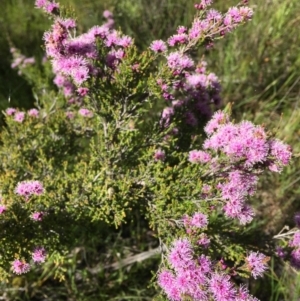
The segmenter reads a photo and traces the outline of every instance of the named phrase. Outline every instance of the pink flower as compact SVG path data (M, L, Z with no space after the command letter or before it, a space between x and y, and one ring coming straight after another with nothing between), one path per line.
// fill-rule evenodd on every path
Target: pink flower
M35 62L35 58L33 57L29 57L31 58L25 58L23 62L23 66L28 65L34 64Z
M16 112L14 116L14 120L20 123L22 123L25 117L25 112Z
M295 233L292 240L289 244L291 245L289 246L296 247L300 247L300 231L299 231Z
M212 0L202 0L199 4L195 4L194 7L199 10L203 10L207 8L207 6L211 5L212 4Z
M76 27L76 21L73 19L67 18L69 19L61 19L59 20L62 25L67 29L72 29Z
M208 80L206 75L202 74L192 74L187 77L187 82L189 86L193 87L202 88L206 88L208 85Z
M193 255L193 251L191 243L186 239L179 239L173 242L173 247L170 252L168 256L168 259L173 268L177 271L183 268L185 268L189 266L192 262Z
M44 248L42 247L37 247L32 254L32 258L35 263L41 263L45 262L46 254L46 252Z
M179 34L174 35L168 39L168 43L170 46L174 46L178 44L184 44L188 41L188 37L187 34L183 33Z
M131 37L127 36L123 36L123 37L119 39L118 44L118 45L124 47L122 48L126 48L133 44L133 41Z
M37 8L44 8L46 5L48 1L49 0L36 0L35 5Z
M47 12L52 14L52 13L56 12L59 8L59 3L52 2L50 3L47 5L46 4L45 11Z
M78 94L81 96L86 96L88 94L89 90L88 88L81 87L77 89Z
M9 116L14 115L16 111L16 109L14 108L7 108L6 110L6 114Z
M23 196L27 199L32 195L41 195L44 191L44 189L42 183L38 181L22 181L24 182L19 182L16 187L15 192L21 196Z
M178 35L179 34L182 34L186 32L187 30L187 28L183 26L179 26L177 30Z
M213 134L214 131L219 128L221 124L224 124L228 122L229 120L229 116L223 112L221 111L217 111L212 117L210 121L207 124L204 129L207 134L209 135Z
M235 301L235 298L236 290L233 284L230 280L230 276L228 275L214 273L210 279L209 288L213 295L216 301L226 300L227 301Z
M93 112L85 108L81 108L78 112L81 116L90 118L93 117Z
M208 19L206 20L217 22L221 20L222 20L222 14L216 10L215 9L211 9L209 10L208 10L206 18Z
M290 262L292 266L298 270L300 270L300 248L298 248L294 250L291 253L291 257Z
M203 235L197 242L199 245L206 249L207 248L209 247L210 243L210 239L205 235Z
M207 215L200 213L194 213L194 214L191 219L190 224L192 226L199 228L205 228L208 224L208 220Z
M263 274L267 269L268 268L267 263L269 259L263 254L258 252L250 252L250 253L246 258L246 262L248 266L250 269L252 275L255 279L264 275Z
M163 150L159 149L155 151L154 156L155 161L163 161L165 158L165 152Z
M235 301L259 301L258 299L249 294L249 292L247 288L245 287L247 286L241 285L238 290L237 295Z
M103 17L107 19L112 18L113 18L113 13L111 11L107 10L106 9L103 13Z
M276 140L271 140L270 144L271 154L279 163L283 165L287 165L289 162L292 156L291 148L289 145L285 144L279 140L275 139Z
M38 117L39 113L39 111L38 110L33 108L34 109L30 109L28 112L28 115L32 117Z
M150 46L150 49L155 52L165 52L167 49L167 47L164 41L160 40L156 40L152 42Z
M212 187L211 186L207 184L203 184L202 188L201 192L202 190L202 193L207 194L211 191Z
M71 74L73 79L75 83L75 84L80 85L84 82L89 78L89 69L86 67L80 67L76 69L74 69L72 70L72 74Z
M211 155L209 153L199 150L193 150L189 152L189 161L192 163L206 163L210 161L211 161Z
M171 119L174 114L175 113L173 108L171 107L168 107L164 108L164 109L162 113L161 120L161 124L166 125L164 126L169 126L171 121Z
M31 216L31 218L35 221L42 221L43 217L45 216L45 212L34 212Z
M22 274L27 273L30 269L30 265L24 261L19 260L15 260L14 262L13 260L12 266L13 272L19 275Z
M5 205L0 205L0 214L3 214L7 209Z

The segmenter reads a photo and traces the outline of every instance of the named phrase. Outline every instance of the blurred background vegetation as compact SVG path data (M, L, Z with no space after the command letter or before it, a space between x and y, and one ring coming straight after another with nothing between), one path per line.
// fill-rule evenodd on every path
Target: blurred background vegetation
M300 143L300 111L299 107L300 87L300 37L299 33L300 21L300 2L296 0L252 0L249 4L255 11L252 21L216 43L213 49L209 50L200 49L196 56L200 57L204 56L208 63L208 69L217 74L222 84L223 90L222 94L224 103L233 102L233 113L236 119L246 118L257 123L262 123L270 130L276 132L277 137L292 145L295 153L299 155ZM122 254L134 254L148 249L154 241L142 225L144 221L133 223L129 222L125 229L96 230L94 244L74 251L70 259L66 281L61 283L52 279L53 267L47 267L41 275L30 278L15 277L11 282L13 289L1 283L2 300L152 300L153 288L146 288L152 276L151 269L155 271L159 262L158 258L138 263L108 274L104 271L98 273L89 271L87 261L91 264L100 260L103 252L108 256L116 258ZM92 26L103 22L102 12L106 9L111 10L114 14L116 28L133 37L138 47L142 50L147 48L154 39L166 39L175 32L178 25L189 25L193 19L194 11L194 0L60 0L61 5L74 8L78 21L78 31L83 32ZM17 47L27 56L35 56L38 61L42 60L44 53L42 46L43 33L51 24L40 11L34 9L34 0L1 0L0 29L0 110L14 106L29 108L33 106L34 100L30 85L17 74L11 67L10 45ZM300 209L300 169L299 159L295 158L291 166L278 176L268 175L262 182L256 200L258 217L254 226L261 227L269 235L275 234L286 224L293 226L292 215ZM277 301L281 300L298 301L300 296L300 276L283 264L273 262L274 266L263 280L253 285L253 293L262 300ZM215 0L214 8L224 11L238 2L231 0ZM114 241L114 254L109 254L101 248L101 240ZM132 246L129 250L126 244Z

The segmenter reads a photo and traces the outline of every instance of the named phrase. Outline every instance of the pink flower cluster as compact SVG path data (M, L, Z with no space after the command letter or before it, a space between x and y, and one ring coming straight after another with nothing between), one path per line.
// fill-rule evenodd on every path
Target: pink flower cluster
M174 79L167 83L163 80L158 80L158 84L160 87L163 98L169 102L169 104L163 111L161 117L161 124L168 128L174 115L179 116L183 124L191 128L196 127L204 116L211 116L213 106L219 106L221 103L220 93L221 89L218 79L215 74L206 72L206 62L202 61L195 67L193 60L186 55L180 54L180 52L172 52L167 58L169 68L173 70L174 74Z
M236 124L231 123L225 113L218 111L213 116L205 128L208 137L203 146L205 149L209 149L215 151L219 151L226 155L232 162L243 160L245 161L245 167L253 167L255 164L262 163L266 164L272 171L280 171L282 166L288 165L292 155L290 147L278 140L268 138L264 130L261 126L256 126L250 122L246 121Z
M240 24L251 19L253 15L253 11L248 7L243 6L237 7L231 7L224 15L217 11L213 9L206 9L212 4L212 0L202 0L199 4L195 4L195 8L199 10L206 10L206 17L206 18L202 24L202 28L197 28L198 30L192 28L189 35L196 36L200 35L199 31L204 31L209 29L211 30L212 25L217 25L220 29L219 33L224 34L230 31Z
M288 164L291 158L292 154L289 146L280 141L268 137L264 130L261 126L256 126L250 122L246 121L236 124L231 122L228 115L218 110L207 124L205 128L208 138L204 141L203 148L207 151L197 150L192 150L189 154L189 161L193 163L204 163L209 164L215 175L221 179L216 186L220 193L221 198L225 203L223 209L227 217L233 218L237 218L242 225L248 223L253 219L254 213L252 209L246 202L248 196L252 196L255 192L258 181L258 175L263 169L268 168L273 171L280 171L282 167Z
M19 69L19 73L17 74L21 75L22 73L22 69L28 67L26 66L33 65L35 62L35 58L33 57L27 57L20 53L16 48L13 47L9 49L13 57L13 61L11 65L12 70L13 69L17 68Z
M14 273L19 275L22 274L29 272L31 267L30 264L23 260L17 259L13 261L12 265L12 269ZM32 253L32 256L31 254L34 263L44 263L47 255L46 251L44 247L36 247Z
M13 116L14 121L19 122L17 123L22 123L24 120L26 116L26 113L18 110L14 108L7 108L6 111L6 115L9 116ZM36 118L39 117L39 112L37 109L33 108L33 109L28 110L27 115L30 117Z
M230 8L226 14L222 14L214 9L207 10L207 7L213 2L208 0L202 0L200 3L195 5L196 9L206 10L205 13L196 16L191 28L179 26L176 33L168 39L167 43L161 40L156 40L151 43L150 49L157 54L162 53L166 58L168 67L171 71L173 76L169 81L158 80L158 84L161 88L162 97L166 100L171 102L163 112L161 118L161 124L168 127L174 115L178 113L183 125L190 127L196 127L204 116L212 116L212 107L220 105L221 101L220 92L221 88L217 76L213 73L206 72L206 63L203 61L196 65L193 60L188 54L189 51L197 46L199 41L210 40L207 46L211 47L213 39L233 30L239 24L251 19L253 13L251 9L243 6ZM165 110L169 113L165 116Z
M208 219L207 215L203 214L204 213L196 212L198 213L194 213L192 217L191 217L187 215L183 218L184 225L188 232L189 232L193 229L191 228L205 228L208 224Z
M251 20L253 12L249 7L242 6L238 7L231 7L227 13L223 14L214 9L207 9L212 1L204 0L199 4L194 5L196 9L201 9L207 11L199 19L198 15L194 20L192 25L189 29L183 26L179 26L175 35L171 36L168 40L169 47L184 46L188 49L192 46L197 44L197 43L201 38L202 42L205 38L209 38L212 40L217 37L233 30L238 25L244 22ZM155 52L164 52L168 49L166 43L161 40L156 40L150 45L150 49Z
M43 9L46 12L50 14L53 14L58 12L59 7L59 3L57 3L53 0L36 0L35 4L37 8Z
M191 243L186 239L180 239L175 241L168 255L168 261L173 271L167 269L163 269L158 276L158 283L165 293L169 300L176 301L186 300L186 298L193 300L240 301L258 301L255 297L251 296L244 285L237 288L231 280L231 276L225 273L219 271L217 264L213 264L209 257L202 255L197 258L194 253Z
M44 190L42 183L39 181L23 181L18 183L15 189L16 194L23 196L27 199L32 195L39 195L43 194Z
M102 14L108 21L101 26L94 26L86 33L76 36L71 33L76 27L76 22L72 19L63 19L59 17L55 17L51 30L44 34L46 53L51 59L53 70L56 75L54 82L59 88L62 88L64 95L69 98L74 97L75 103L88 94L89 90L81 86L91 77L101 77L110 70L115 70L125 55L126 49L133 44L133 40L128 36L122 35L112 28L114 23L113 16L110 11L106 11ZM100 40L107 51L107 56L103 58L99 55L97 48L97 44ZM45 9L45 4L50 1L43 1L36 0L36 7ZM106 66L100 70L96 65L94 60L100 60L105 62Z
M254 212L250 206L246 204L246 197L254 194L258 179L255 174L249 174L245 172L238 170L234 170L227 173L228 178L227 182L218 184L217 188L221 191L221 195L222 199L227 201L223 209L227 217L233 218L237 218L241 224L245 224L251 222L254 216Z
M189 161L192 163L207 163L211 161L211 155L209 153L199 150L193 150L189 152Z
M267 263L269 259L264 254L257 252L250 252L250 253L246 258L246 263L251 272L251 274L255 279L258 277L262 277L264 273L267 269L268 268Z

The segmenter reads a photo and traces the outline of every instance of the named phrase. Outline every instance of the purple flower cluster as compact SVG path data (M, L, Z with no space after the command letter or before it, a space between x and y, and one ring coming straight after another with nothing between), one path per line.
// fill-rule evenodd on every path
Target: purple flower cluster
M223 272L218 271L217 265L212 263L208 256L202 255L197 258L194 253L191 243L186 239L180 239L175 241L168 255L168 261L173 271L164 268L158 275L158 283L166 294L169 300L176 301L186 300L187 297L193 300L201 300L232 301L255 301L257 299L250 295L247 289L243 286L236 288L229 275Z
M16 194L23 196L27 199L32 195L39 195L43 194L44 190L42 183L39 181L24 181L18 183L15 189Z

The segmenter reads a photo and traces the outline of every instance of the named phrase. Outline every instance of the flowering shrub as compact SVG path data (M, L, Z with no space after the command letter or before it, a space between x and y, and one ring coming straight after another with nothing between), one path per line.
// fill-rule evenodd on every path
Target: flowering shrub
M292 156L290 147L275 138L262 127L247 121L236 123L231 120L229 106L223 111L217 110L221 105L221 86L216 75L208 71L206 63L202 60L196 64L190 53L197 47L211 48L215 40L228 34L238 26L251 19L252 9L241 5L231 8L224 14L209 8L212 1L204 0L195 5L196 15L190 28L179 26L177 32L166 41L154 40L146 51L138 53L131 38L114 29L113 15L108 10L103 14L107 21L103 26L96 26L76 37L76 23L57 2L46 0L37 0L35 4L52 18L53 24L44 36L46 54L47 58L42 71L36 72L39 78L33 83L37 107L24 112L16 108L9 108L5 111L7 127L2 130L0 151L1 173L1 221L5 230L0 239L4 250L0 262L2 279L8 278L10 268L16 274L26 273L37 264L53 262L57 268L57 277L63 278L67 253L77 246L77 238L85 229L84 238L98 225L105 223L119 227L134 217L132 212L139 212L160 242L162 264L158 274L158 283L164 293L156 298L167 298L171 300L256 300L245 285L236 285L238 278L261 277L267 269L270 251L265 256L263 244L254 245L244 233L244 227L256 216L249 199L255 192L260 175L265 171L280 172L289 162ZM13 49L14 65L29 81L34 79L34 60L27 60L17 50ZM53 84L49 82L50 74L54 74Z

